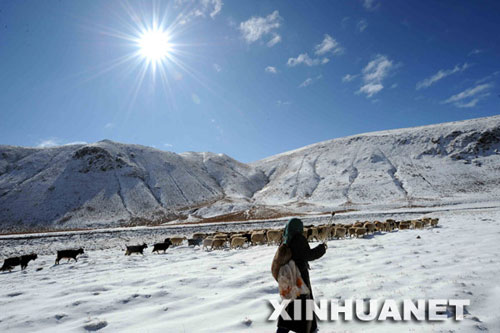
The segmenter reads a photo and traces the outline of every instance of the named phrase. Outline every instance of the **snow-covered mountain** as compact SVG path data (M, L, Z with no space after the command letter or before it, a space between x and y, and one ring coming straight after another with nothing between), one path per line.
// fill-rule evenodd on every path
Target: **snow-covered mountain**
M306 202L328 206L355 206L380 204L398 206L425 205L449 202L486 201L500 199L500 116L491 117L419 127L362 134L323 142L271 157L251 164L256 168L264 171L270 181L265 187L253 196L257 202L280 204L292 202Z
M326 141L245 165L223 154L189 152L177 154L137 145L121 144L106 140L92 144L63 146L43 149L6 146L0 146L0 228L5 229L64 228L95 227L161 223L177 219L197 219L218 216L222 218L263 218L296 213L360 208L426 206L450 203L498 201L500 197L500 116L428 126L370 133Z

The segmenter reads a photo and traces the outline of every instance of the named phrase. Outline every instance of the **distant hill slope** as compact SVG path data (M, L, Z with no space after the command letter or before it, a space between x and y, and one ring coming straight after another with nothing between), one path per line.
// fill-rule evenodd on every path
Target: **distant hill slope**
M488 201L500 198L500 116L427 126L369 133L322 142L293 151L274 156L250 165L265 172L270 181L264 188L255 194L254 198L257 202L278 204L293 201L309 202L329 206L348 206L382 204L390 204L394 206L421 205L449 202Z
M86 145L72 145L41 149L6 146L0 146L0 229L20 229L98 227L158 223L186 217L193 219L221 215L242 218L264 218L281 214L334 209L369 207L398 207L500 200L500 116L485 118L428 126L370 133L326 141L249 164L244 164L222 154L188 152L177 154L137 145L121 144L106 140Z

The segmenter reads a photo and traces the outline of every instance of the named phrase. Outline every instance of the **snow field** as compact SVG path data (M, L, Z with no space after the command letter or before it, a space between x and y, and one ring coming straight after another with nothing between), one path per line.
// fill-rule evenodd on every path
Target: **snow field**
M54 266L55 255L41 255L22 272L17 268L11 273L0 273L0 332L80 332L84 331L135 332L274 332L276 323L265 321L272 311L267 299L279 299L277 285L270 273L270 266L276 247L263 245L240 250L205 251L184 246L169 249L166 254L151 254L152 247L147 248L144 256L125 256L120 248L87 251L76 263L61 261L60 265ZM498 277L500 270L500 208L433 212L427 216L440 217L440 228L420 230L408 230L377 234L363 239L332 240L327 243L329 247L324 257L311 263L311 279L315 298L368 299L416 299L420 298L471 299L464 321L392 323L358 322L320 322L320 332L391 332L412 331L416 332L443 331L470 332L487 330L492 332L500 330L500 316L497 311L500 292Z

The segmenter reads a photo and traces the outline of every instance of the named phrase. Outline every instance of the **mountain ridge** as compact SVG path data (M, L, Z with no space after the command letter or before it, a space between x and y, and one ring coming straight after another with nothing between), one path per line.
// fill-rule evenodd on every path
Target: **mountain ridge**
M392 208L495 200L499 199L500 171L500 115L455 122L373 132L328 140L245 164L226 155L207 152L185 152L179 154L136 144L125 144L104 140L89 144L78 144L46 148L32 148L0 145L0 229L28 230L43 227L48 228L105 227L189 221L216 220L218 215L221 219L262 219L288 215L372 207Z

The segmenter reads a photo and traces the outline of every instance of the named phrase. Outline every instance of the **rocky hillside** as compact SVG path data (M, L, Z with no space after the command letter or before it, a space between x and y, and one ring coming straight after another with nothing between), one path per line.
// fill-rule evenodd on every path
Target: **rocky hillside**
M421 127L370 133L326 141L245 165L223 154L189 152L177 154L142 146L121 144L106 140L86 145L72 145L41 149L6 146L0 146L0 228L22 230L46 228L73 228L102 227L144 224L156 224L179 219L197 220L201 218L241 219L274 217L282 215L343 209L378 208L439 205L443 204L498 201L500 197L500 116Z

